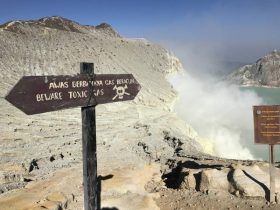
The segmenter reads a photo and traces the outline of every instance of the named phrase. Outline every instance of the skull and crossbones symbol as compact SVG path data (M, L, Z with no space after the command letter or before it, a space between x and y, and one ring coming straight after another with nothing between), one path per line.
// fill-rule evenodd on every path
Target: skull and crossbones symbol
M111 99L114 100L117 98L119 99L123 99L123 96L126 95L130 95L130 94L126 92L127 87L128 89L127 85L123 86L118 86L117 88L116 84L113 89L114 90L116 90L116 95Z

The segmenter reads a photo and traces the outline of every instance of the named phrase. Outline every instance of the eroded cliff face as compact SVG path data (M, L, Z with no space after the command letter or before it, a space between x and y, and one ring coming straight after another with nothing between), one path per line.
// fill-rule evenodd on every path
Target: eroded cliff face
M276 50L273 50L275 51L269 53L255 63L254 64L246 65L240 68L236 71L231 74L227 77L228 80L236 84L246 86L263 86L280 87L280 52Z
M0 29L0 106L1 110L0 117L1 134L0 145L2 149L0 153L0 205L2 200L9 203L9 196L6 192L11 190L29 186L49 176L58 171L75 169L73 176L79 177L82 162L81 127L81 116L79 108L65 110L37 115L28 116L23 113L4 100L4 97L23 75L71 75L79 73L80 62L90 62L94 63L96 74L111 74L132 73L143 88L134 101L100 105L96 107L97 119L98 169L101 173L119 171L123 168L127 171L140 171L148 164L155 163L159 177L161 173L171 170L170 165L177 157L193 154L200 154L202 150L196 132L188 125L177 117L171 108L177 96L174 90L166 79L167 74L180 72L182 67L178 59L169 52L160 46L143 39L131 39L123 38L107 24L102 24L98 26L83 26L75 22L59 17L51 17L33 21L15 21L2 25ZM54 189L65 195L81 196L82 191L68 188L58 187ZM122 191L117 191L117 197L129 198L130 189L124 187ZM115 192L104 192L104 202L110 202ZM145 199L147 195L142 192L133 192L131 196L140 196L139 199ZM22 206L24 208L38 207L35 201L30 201L28 205ZM155 205L151 199L147 201L153 209ZM78 187L82 189L81 183L75 183ZM36 195L36 190L29 192ZM72 208L81 209L76 206Z

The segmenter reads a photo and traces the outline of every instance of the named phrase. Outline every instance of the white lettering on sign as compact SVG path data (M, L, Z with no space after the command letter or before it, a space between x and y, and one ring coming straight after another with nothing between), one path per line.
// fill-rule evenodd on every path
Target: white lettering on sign
M36 94L36 101L38 102L43 101L58 100L62 100L62 92L52 92L54 93L40 94Z
M68 88L68 86L69 86L67 81L65 82L53 82L49 83L49 89L66 88Z
M69 99L86 98L89 97L88 91L86 90L84 91L68 91L69 97ZM96 96L104 95L104 90L102 89L94 89L93 91L93 95Z
M88 82L86 81L72 81L72 87L75 88L84 87L88 87Z
M83 81L72 81L71 85L72 85L73 88L78 88L92 86L103 86L103 81L101 80L90 81L86 81L82 80Z
M87 90L83 91L68 91L69 97L71 99L82 98L86 98L88 96L87 91Z
M105 80L105 85L109 86L110 85L114 85L115 84L114 80Z
M73 99L86 98L90 97L89 90L75 90L77 88L85 88L96 87L105 85L106 86L113 86L113 90L117 91L115 95L112 99L113 101L117 99L123 99L125 94L126 95L130 95L131 94L125 91L128 89L128 84L132 84L136 83L136 79L109 79L107 80L97 80L89 81L83 80L58 82L56 81L49 82L48 87L49 91L51 89L61 89L74 88L74 90L69 91L67 91L68 95L67 99ZM56 100L62 100L62 92L53 92L51 93L44 93L36 94L36 101L39 102L49 101ZM92 88L93 97L94 96L103 96L105 93L104 89L96 88Z
M135 79L117 79L117 85L128 84L134 84L135 83Z
M94 96L99 96L102 95L100 96L104 95L104 90L102 89L95 89L93 90Z
M92 85L96 86L103 86L103 81L101 80L97 80L93 82L95 83ZM92 80L91 83L92 84Z

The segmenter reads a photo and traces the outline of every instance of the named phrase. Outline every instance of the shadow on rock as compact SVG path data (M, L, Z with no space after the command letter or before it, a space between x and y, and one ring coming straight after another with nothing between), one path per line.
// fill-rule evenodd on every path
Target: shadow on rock
M270 189L263 183L259 181L250 175L244 170L243 169L244 174L252 180L262 187L265 192L265 196L266 200L268 200L269 202L270 198Z
M171 172L168 173L163 175L162 178L164 181L167 187L167 188L178 189L183 181L185 176L188 175L188 172L184 171L184 169L215 169L219 170L224 167L222 164L200 164L195 161L193 161L189 160L184 162L180 161L178 162L176 167L173 168ZM201 181L201 172L197 172L199 173L194 174L196 185L195 189L198 191L199 191L199 184Z

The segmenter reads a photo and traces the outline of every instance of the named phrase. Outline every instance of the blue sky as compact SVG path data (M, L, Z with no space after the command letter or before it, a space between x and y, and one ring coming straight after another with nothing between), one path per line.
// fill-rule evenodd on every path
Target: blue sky
M161 0L143 0L139 1L125 0L57 0L0 0L0 24L10 20L21 20L36 19L47 16L58 15L74 20L82 24L96 25L102 22L106 22L110 24L122 35L126 37L142 37L157 43L161 44L170 49L183 60L187 63L187 55L184 51L188 49L202 58L207 57L214 57L218 60L245 62L253 62L266 53L274 49L280 49L280 0L274 0L171 0L167 1Z

